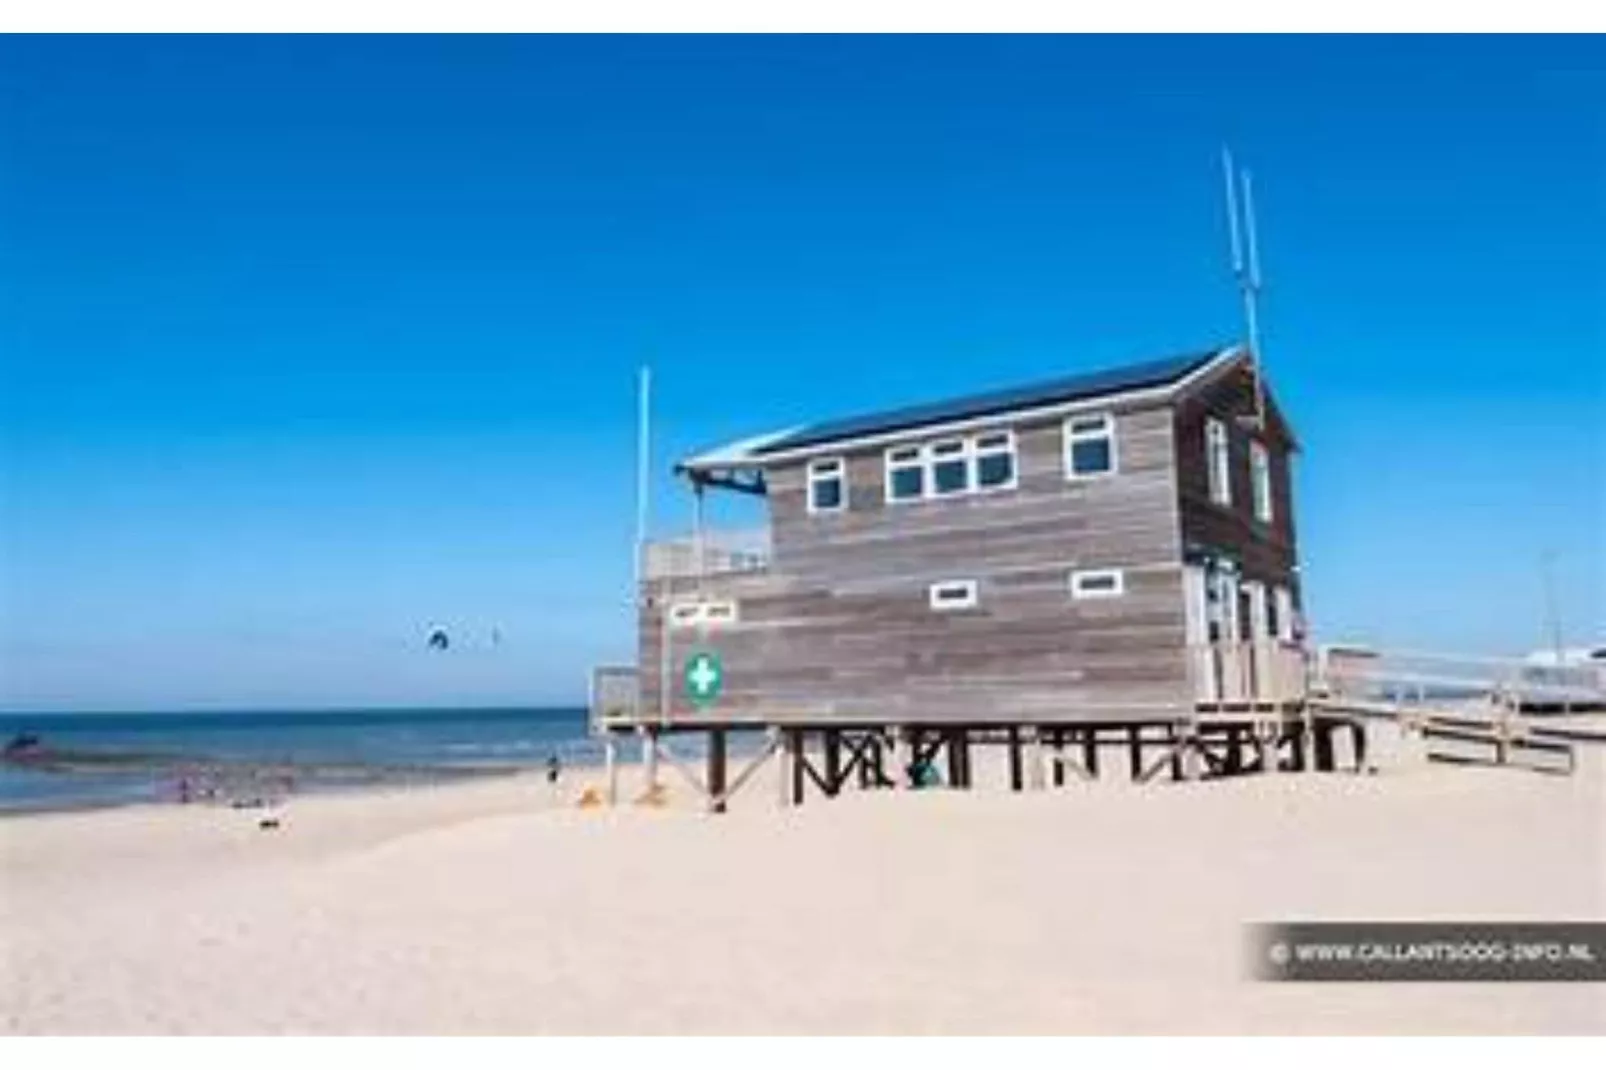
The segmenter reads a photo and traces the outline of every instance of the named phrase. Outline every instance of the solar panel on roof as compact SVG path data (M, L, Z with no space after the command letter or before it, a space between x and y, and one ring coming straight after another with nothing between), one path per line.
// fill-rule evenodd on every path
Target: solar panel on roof
M1079 374L1021 387L992 391L960 398L824 422L806 427L766 443L752 452L759 456L851 438L912 429L932 424L979 417L1021 409L1061 403L1167 384L1186 376L1220 354L1220 348L1176 357Z

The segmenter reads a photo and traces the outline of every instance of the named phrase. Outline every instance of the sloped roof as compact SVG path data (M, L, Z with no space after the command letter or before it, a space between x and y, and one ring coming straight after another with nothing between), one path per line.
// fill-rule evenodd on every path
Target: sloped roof
M816 423L731 444L685 460L677 467L690 469L746 463L759 464L772 455L864 437L899 432L1011 412L1087 400L1145 389L1170 387L1219 358L1236 353L1236 347L1228 346L1060 377L1038 383Z

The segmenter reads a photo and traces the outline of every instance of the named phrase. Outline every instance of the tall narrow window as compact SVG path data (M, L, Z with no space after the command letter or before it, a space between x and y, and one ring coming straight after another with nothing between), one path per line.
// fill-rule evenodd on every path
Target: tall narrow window
M1205 429L1206 462L1210 501L1220 505L1231 505L1230 471L1228 437L1226 425L1220 420L1212 418L1206 421Z
M1269 453L1263 443L1257 440L1250 442L1249 453L1254 517L1260 522L1269 524L1273 519L1273 506L1271 486Z
M938 442L930 446L932 494L939 496L967 493L971 485L971 474L970 457L964 439Z
M1274 600L1276 620L1276 637L1284 641L1291 641L1294 637L1294 606L1291 591L1286 587L1278 585L1274 590Z
M977 487L981 489L1006 489L1016 485L1016 463L1015 440L1012 432L1006 431L981 435L974 440Z
M815 460L808 467L808 513L831 513L843 510L846 503L845 468L842 458Z
M1072 416L1065 423L1065 446L1067 478L1074 479L1105 475L1115 471L1116 465L1113 419L1108 413L1090 416Z
M886 500L890 502L919 500L925 493L925 469L923 453L919 446L909 446L888 450L886 454Z

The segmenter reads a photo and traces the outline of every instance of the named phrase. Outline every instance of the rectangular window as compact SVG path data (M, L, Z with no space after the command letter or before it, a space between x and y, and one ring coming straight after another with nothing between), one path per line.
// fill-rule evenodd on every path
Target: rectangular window
M1070 573L1069 581L1070 593L1074 599L1089 599L1118 597L1124 594L1124 573L1118 569L1101 569L1099 570L1077 570Z
M710 601L692 601L673 604L669 610L670 626L676 629L717 627L737 623L737 607L735 601L725 600Z
M925 492L925 464L923 454L919 447L911 446L888 450L886 454L886 498L888 502L917 500L923 497Z
M964 493L971 489L970 474L970 456L963 439L933 444L930 448L932 493L938 497Z
M844 463L840 458L811 461L808 470L808 512L812 514L842 511L846 503L845 468Z
M1206 421L1205 428L1206 461L1209 495L1211 502L1225 506L1231 504L1229 445L1226 425L1220 420L1212 418Z
M963 609L976 607L978 600L978 586L976 580L957 580L935 583L930 586L928 593L930 608L940 611Z
M1264 444L1257 440L1250 443L1249 452L1254 516L1260 522L1269 524L1273 518L1273 508L1271 487L1269 454Z
M1016 452L1013 432L1005 431L979 436L973 440L976 470L976 482L979 489L1008 489L1016 486Z
M1116 465L1113 418L1108 413L1092 416L1073 416L1066 421L1064 434L1067 478L1072 479L1092 477L1114 473Z

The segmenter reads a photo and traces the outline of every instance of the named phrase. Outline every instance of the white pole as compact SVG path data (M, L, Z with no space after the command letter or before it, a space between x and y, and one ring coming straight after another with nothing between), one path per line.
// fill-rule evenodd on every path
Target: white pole
M642 366L639 374L638 401L637 515L636 522L636 575L637 589L635 597L639 599L641 582L645 579L645 551L649 514L650 416L650 397L651 375L649 366Z

